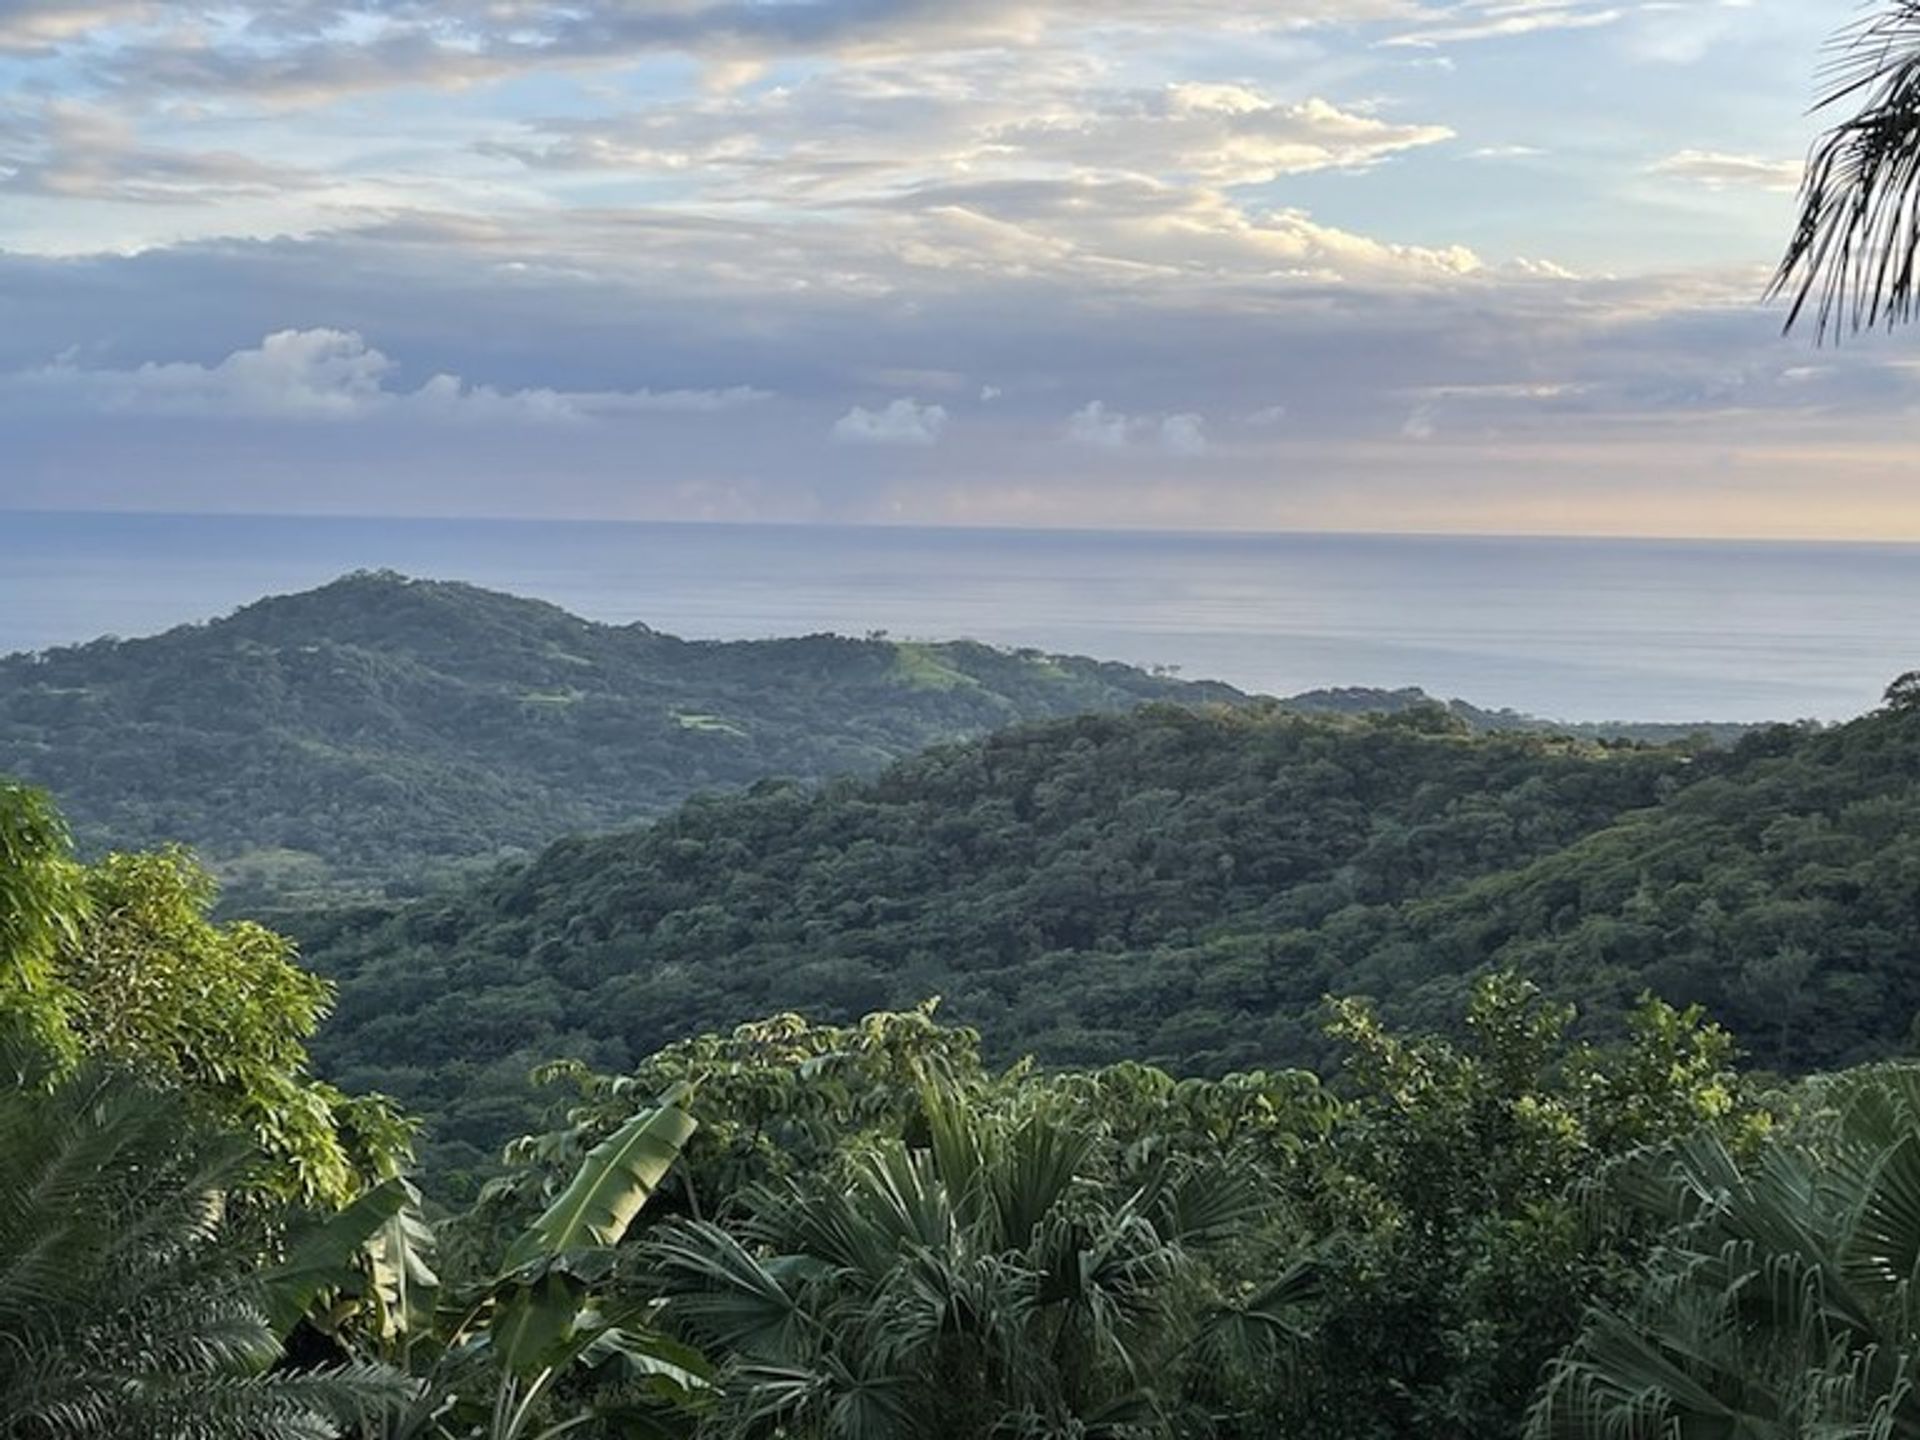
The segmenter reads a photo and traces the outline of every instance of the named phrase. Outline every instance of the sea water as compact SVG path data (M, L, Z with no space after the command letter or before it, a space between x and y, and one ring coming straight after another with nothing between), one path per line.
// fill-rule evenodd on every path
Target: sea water
M146 633L216 617L265 594L304 589L363 567L464 581L552 601L584 616L707 639L885 631L899 638L967 638L1156 665L1274 695L1330 685L1420 686L1436 694L1563 719L1706 720L1843 719L1871 707L1892 675L1920 664L1920 546L1482 537L1184 534L631 523L361 519L0 512L0 653Z

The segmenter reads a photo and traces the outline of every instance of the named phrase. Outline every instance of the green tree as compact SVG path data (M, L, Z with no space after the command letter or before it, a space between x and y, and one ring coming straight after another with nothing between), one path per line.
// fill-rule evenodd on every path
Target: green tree
M66 831L47 796L24 787L0 783L0 1021L20 1039L19 1052L52 1055L69 1064L82 1055L100 1056L174 1088L192 1118L249 1137L259 1159L248 1188L289 1200L336 1205L401 1169L411 1155L411 1125L379 1096L350 1096L310 1075L306 1045L331 1003L332 986L296 966L292 942L251 922L216 923L211 917L217 889L209 873L181 849L111 856L89 867L74 860Z
M296 966L292 942L252 922L215 923L210 917L218 890L210 874L178 848L143 854L114 854L81 872L82 920L69 927L55 958L54 973L68 1001L67 1027L82 1049L133 1066L175 1085L203 1117L250 1138L265 1162L255 1182L287 1198L337 1204L397 1170L409 1156L409 1126L379 1097L351 1097L309 1075L305 1044L330 1006L331 986Z
M257 1219L228 1202L252 1161L246 1145L186 1122L171 1092L89 1061L58 1079L0 1090L0 1427L4 1440L293 1440L333 1436L406 1396L406 1383L381 1367L355 1364L306 1373L285 1369L262 1273ZM8 1068L23 1075L34 1067L26 1056L12 1056Z
M64 1022L70 999L58 978L55 961L63 945L73 942L87 903L64 824L44 793L0 779L0 1021L12 1032L21 1054L30 1053L35 1044L71 1053L74 1048Z
M1649 1000L1636 1013L1627 1042L1598 1048L1568 1039L1573 1013L1516 976L1494 975L1475 985L1468 1007L1468 1043L1397 1034L1361 1002L1337 1003L1332 1032L1350 1048L1343 1079L1349 1099L1312 1192L1312 1226L1328 1238L1313 1338L1293 1383L1273 1399L1285 1429L1327 1437L1478 1437L1515 1433L1542 1368L1571 1339L1589 1300L1619 1283L1653 1236L1647 1227L1590 1224L1589 1190L1616 1163L1647 1145L1713 1125L1741 1145L1752 1144L1768 1123L1733 1072L1731 1039L1699 1016Z

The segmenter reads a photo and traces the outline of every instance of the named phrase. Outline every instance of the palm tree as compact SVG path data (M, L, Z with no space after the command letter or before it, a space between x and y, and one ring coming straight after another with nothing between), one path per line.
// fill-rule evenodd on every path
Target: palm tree
M1822 1435L1894 1440L1920 1434L1920 1067L1887 1066L1815 1083L1811 1098L1819 1119L1810 1141L1774 1145L1749 1165L1737 1163L1714 1137L1682 1145L1668 1166L1648 1167L1628 1182L1628 1199L1681 1227L1655 1257L1633 1305L1592 1311L1578 1343L1554 1365L1530 1421L1530 1440L1769 1440Z
M302 1440L331 1436L407 1392L404 1382L380 1366L350 1366L303 1374L276 1368L283 1356L258 1275L260 1253L227 1199L253 1159L246 1147L184 1126L176 1100L127 1076L90 1066L53 1083L17 1083L0 1092L0 1436L8 1440L227 1440ZM0 1073L28 1078L30 1062L9 1054Z
M842 1175L809 1177L749 1194L739 1235L708 1221L672 1222L648 1247L674 1318L714 1354L728 1356L718 1431L728 1436L781 1435L836 1440L969 1440L986 1435L1112 1437L1166 1434L1170 1375L1189 1359L1221 1357L1228 1342L1282 1328L1284 1295L1235 1308L1193 1309L1196 1259L1270 1212L1270 1196L1220 1169L1128 1179L1115 1174L1096 1128L1042 1110L1011 1113L928 1095L924 1147L887 1141L853 1156Z
M1836 39L1818 109L1857 105L1855 114L1830 129L1815 145L1803 183L1797 227L1772 284L1772 295L1790 295L1789 330L1811 306L1818 337L1911 321L1920 303L1915 260L1920 256L1920 0L1891 0L1881 12L1844 29Z

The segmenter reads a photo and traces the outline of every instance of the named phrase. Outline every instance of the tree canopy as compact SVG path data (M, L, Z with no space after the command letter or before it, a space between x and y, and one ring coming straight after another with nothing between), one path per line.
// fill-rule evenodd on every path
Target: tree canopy
M263 1161L250 1183L294 1200L339 1202L393 1171L410 1154L411 1128L383 1099L348 1094L312 1076L306 1046L332 1001L331 986L294 964L292 942L252 922L216 923L210 916L217 892L211 877L182 850L112 855L90 866L74 860L59 816L45 796L22 786L0 788L0 1010L16 1054L39 1053L62 1065L97 1057L170 1089L191 1117L246 1136Z
M1572 844L1657 799L1691 773L1688 753L1520 735L1479 736L1432 706L1386 720L1307 719L1274 707L1162 708L1120 717L1082 717L931 752L870 781L807 788L768 781L742 796L695 801L642 832L564 842L459 894L386 912L335 912L289 921L316 967L340 984L340 1004L317 1052L340 1083L397 1093L436 1122L435 1136L474 1162L531 1119L520 1077L541 1060L569 1056L616 1071L692 1030L723 1029L769 1010L796 1009L837 1021L942 995L948 1015L984 1030L1001 1059L1030 1051L1053 1065L1136 1058L1192 1074L1315 1062L1327 1053L1317 1012L1325 992L1372 989L1371 959L1395 941L1388 919ZM1399 966L1399 990L1473 968L1410 958Z

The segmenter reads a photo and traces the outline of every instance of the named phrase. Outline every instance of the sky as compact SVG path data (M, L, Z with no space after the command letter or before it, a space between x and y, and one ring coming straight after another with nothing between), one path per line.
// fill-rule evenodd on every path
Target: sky
M1790 226L1822 42L1859 12L1850 0L241 0L0 0L0 508L1237 529L1920 538L1920 336L1873 336L1819 349L1760 299Z

